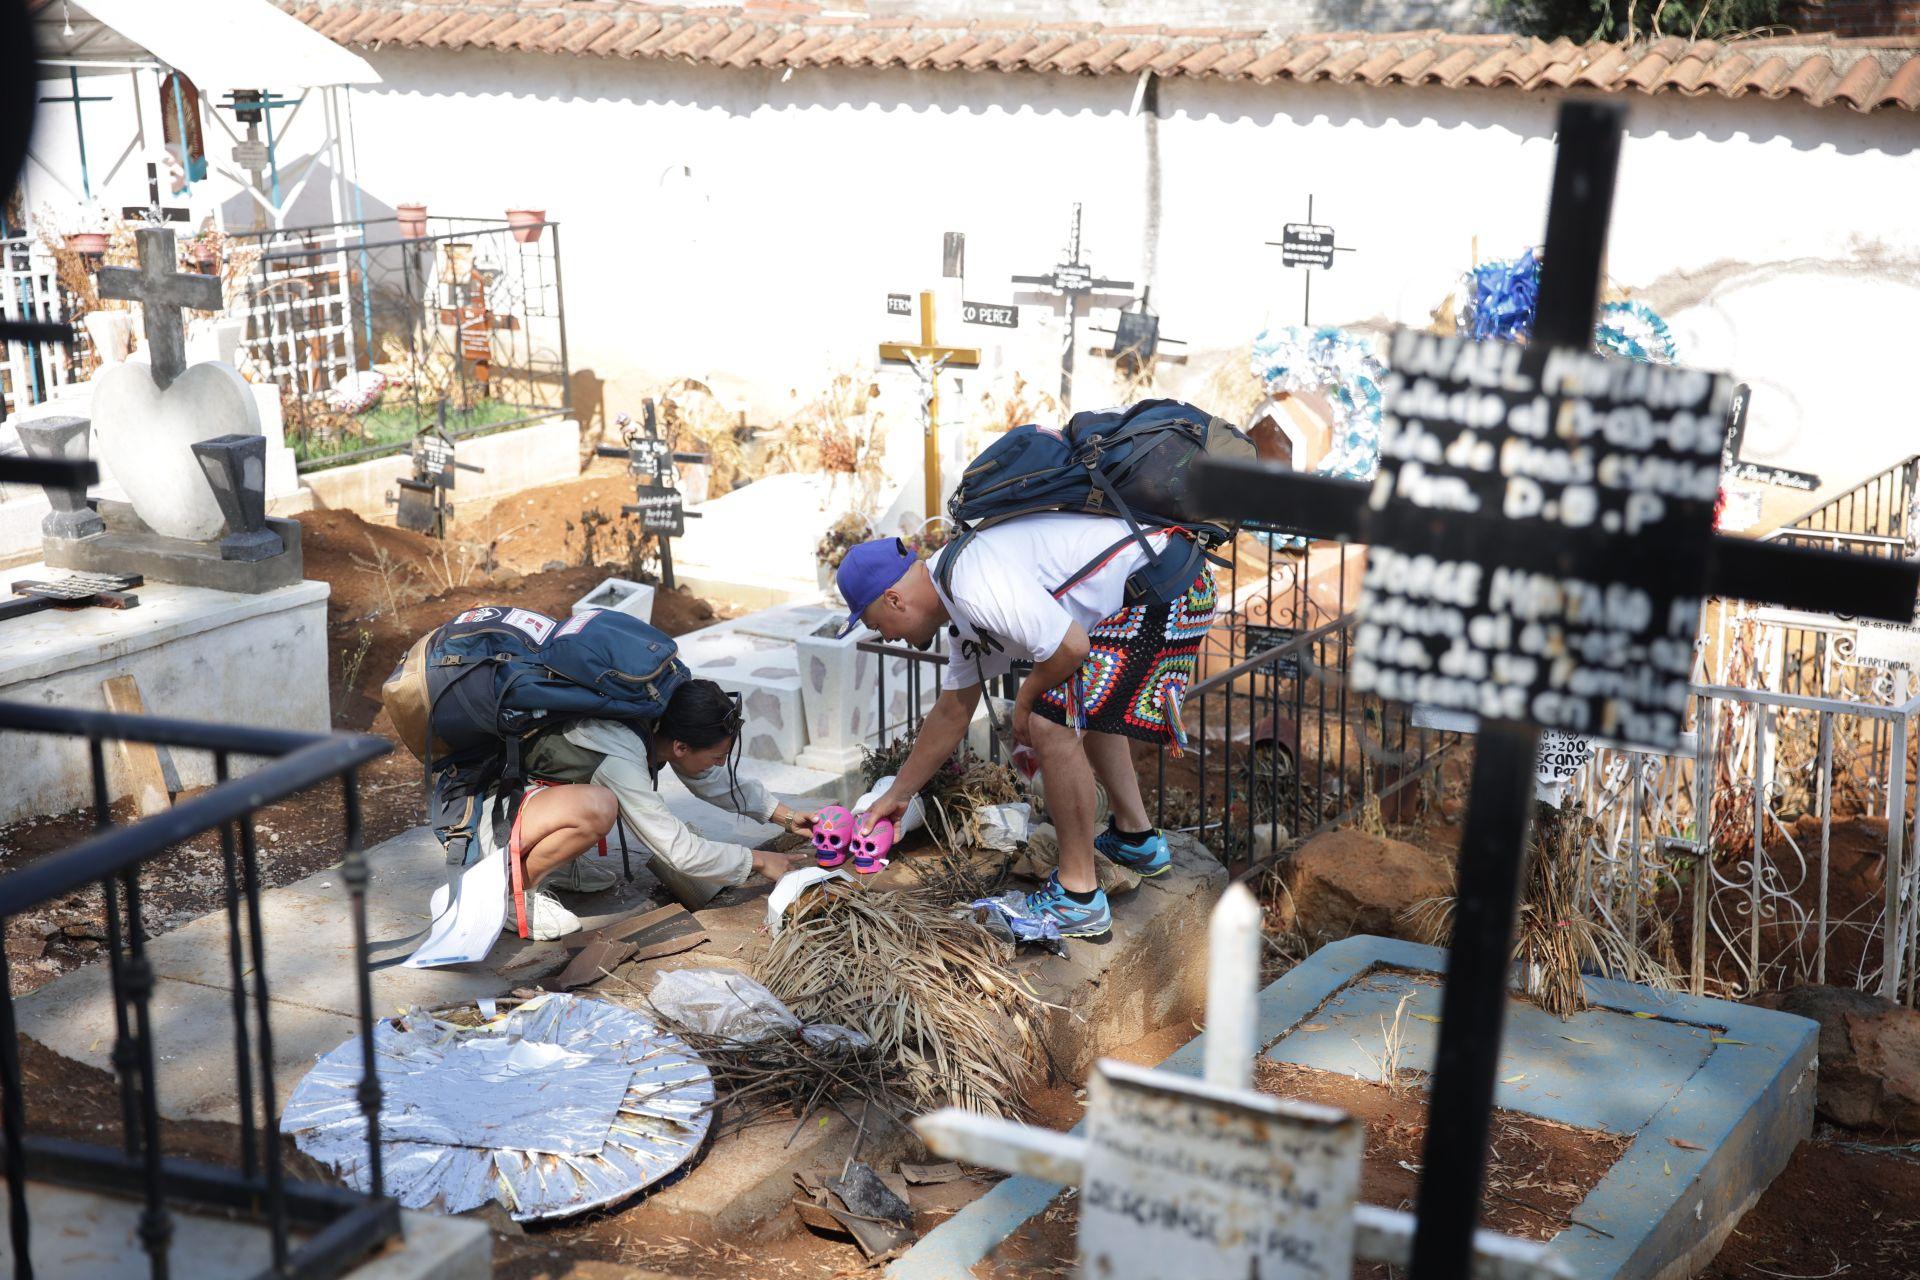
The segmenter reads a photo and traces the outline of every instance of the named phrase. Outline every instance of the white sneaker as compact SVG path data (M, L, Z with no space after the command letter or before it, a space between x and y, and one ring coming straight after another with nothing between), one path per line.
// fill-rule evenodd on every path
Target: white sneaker
M583 924L578 917L548 894L535 891L526 894L526 907L530 939L539 941L554 940L580 930ZM502 931L517 935L519 926L510 900Z
M569 861L540 881L540 887L579 893L597 893L613 887L619 880L617 873L588 861L587 855Z

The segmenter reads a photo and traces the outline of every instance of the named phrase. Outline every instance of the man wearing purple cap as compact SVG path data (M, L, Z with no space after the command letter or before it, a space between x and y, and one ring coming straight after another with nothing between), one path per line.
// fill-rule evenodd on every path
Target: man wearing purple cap
M1216 606L1215 585L1205 565L1178 600L1127 604L1128 580L1146 560L1146 551L1119 518L1046 512L1010 519L945 548L938 576L894 538L852 547L837 572L839 590L850 606L848 629L862 622L887 639L926 647L943 626L951 638L942 689L891 789L869 809L862 822L896 817L963 740L987 679L1006 673L1016 660L1034 664L1015 698L1010 725L1014 741L1037 754L1047 808L1059 835L1059 868L1028 900L1029 913L1050 918L1065 936L1103 940L1111 926L1111 912L1096 879L1095 849L1145 877L1163 874L1171 862L1168 845L1146 815L1127 739L1184 746L1180 707ZM1095 777L1107 790L1113 811L1105 831L1095 832ZM1157 553L1182 531L1153 530L1145 535Z

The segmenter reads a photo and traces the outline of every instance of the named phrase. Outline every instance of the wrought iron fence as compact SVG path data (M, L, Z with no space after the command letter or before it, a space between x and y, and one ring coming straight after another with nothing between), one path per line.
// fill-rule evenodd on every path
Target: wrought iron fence
M1596 824L1580 866L1580 899L1588 912L1650 956L1665 950L1663 905L1682 908L1676 921L1685 935L1684 968L1673 974L1623 974L1631 979L1678 981L1693 991L1743 997L1807 982L1847 985L1915 1003L1920 884L1912 775L1920 697L1879 704L1707 684L1693 689L1692 731L1682 751L1670 756L1602 747L1572 781L1570 799ZM1844 851L1835 846L1836 830L1846 836Z
M1361 818L1378 805L1389 822L1412 817L1413 788L1459 740L1459 735L1417 726L1406 706L1352 693L1347 682L1353 623L1347 596L1355 593L1362 550L1333 544L1240 539L1230 567L1216 578L1225 584L1215 626L1202 644L1199 678L1184 696L1182 718L1189 744L1183 753L1160 747L1153 769L1151 804L1157 826L1193 833L1243 878L1257 873L1298 840ZM917 728L939 684L935 674L948 660L939 641L927 651L866 640L859 649L906 662L905 688L880 686L877 742ZM1025 671L1024 664L997 682L996 697L1013 698ZM989 753L997 760L1002 743L991 739Z
M438 426L454 437L494 431L569 412L559 223L512 227L499 218L432 217L419 224L390 218L233 234L235 247L258 257L246 296L229 304L247 319L242 350L262 375L281 386L288 438L304 471L404 450L417 432ZM368 373L385 381L372 407L356 408Z
M0 1110L14 1275L29 1280L33 1220L29 1179L143 1199L137 1234L156 1280L173 1274L169 1247L173 1209L192 1204L266 1225L271 1245L271 1275L319 1280L339 1274L401 1229L397 1204L384 1194L379 1139L380 1090L374 1068L365 904L368 870L362 851L357 769L391 749L384 740L364 735L319 735L0 702L0 730L85 738L91 770L95 834L78 845L0 877L0 922L97 882L101 888L114 1021L112 1060L118 1081L122 1145L117 1149L27 1134L16 1021L4 954L0 952ZM367 1120L369 1193L289 1180L283 1167L276 1112L272 1030L254 817L257 809L334 778L343 782L344 863L359 970L357 1021L364 1059L358 1100ZM174 1159L163 1151L157 1072L161 1062L151 1002L155 982L143 916L142 867L181 841L217 830L223 859L239 1120L239 1169ZM199 795L131 824L115 825L110 814L105 742L148 743L211 753L216 784ZM237 754L269 761L243 778L231 777L231 760Z

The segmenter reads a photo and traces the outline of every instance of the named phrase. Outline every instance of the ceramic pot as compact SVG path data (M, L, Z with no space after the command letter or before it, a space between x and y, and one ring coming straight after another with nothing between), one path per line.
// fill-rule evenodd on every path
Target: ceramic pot
M104 255L109 245L110 236L104 232L81 232L67 235L64 242L66 247L81 254L91 256Z
M402 204L396 207L396 213L401 233L405 238L412 239L423 238L426 233L427 207L423 204Z
M524 244L538 242L543 231L547 212L543 209L518 208L506 210L506 216L513 238L518 242Z

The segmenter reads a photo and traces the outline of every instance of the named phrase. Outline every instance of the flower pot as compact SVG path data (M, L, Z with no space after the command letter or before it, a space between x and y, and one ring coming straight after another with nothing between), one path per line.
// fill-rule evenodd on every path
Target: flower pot
M426 232L427 207L423 204L403 204L396 207L396 213L401 233L405 238L412 239L423 238Z
M81 254L91 256L104 255L109 245L109 234L104 232L80 232L68 234L65 238L65 247Z
M210 244L194 244L187 247L188 259L204 270L215 267L219 260L219 252L217 246Z
M518 242L524 244L538 242L544 227L547 212L543 209L522 209L507 209L506 216L513 238Z

